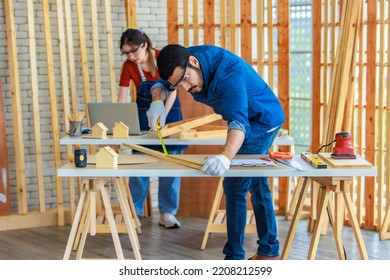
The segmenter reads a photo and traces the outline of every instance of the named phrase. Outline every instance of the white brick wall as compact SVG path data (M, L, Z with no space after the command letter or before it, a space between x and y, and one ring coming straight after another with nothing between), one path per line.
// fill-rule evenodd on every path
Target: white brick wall
M18 55L18 61L22 109L24 149L25 157L28 206L30 210L38 209L38 199L36 169L36 164L33 123L31 81L28 24L26 0L13 1L15 11L14 15L15 19L16 40ZM43 165L46 207L51 208L56 207L56 180L53 153L52 128L50 108L50 102L46 58L46 53L43 29L42 2L34 0L36 50L40 111L40 119L42 143ZM10 173L11 193L11 206L13 211L17 210L14 136L10 76L9 71L5 21L4 0L0 0L0 78L2 85L5 110L6 131ZM148 34L156 48L162 48L167 42L166 1L138 0L137 5L137 13L138 27ZM64 117L62 111L62 88L61 83L57 23L56 1L50 0L51 27L55 77L59 123L60 129L64 127ZM117 81L119 80L119 72L122 61L118 47L121 34L126 28L123 0L111 0L112 20ZM75 1L72 1L73 35L76 63L80 63L81 59L78 50L79 45L78 37ZM110 101L109 76L105 64L101 61L102 91L104 101ZM103 37L105 24L104 1L100 0L97 4L98 8L98 19L101 23L99 30ZM79 103L83 104L83 85L80 79L82 75L79 65L76 65L78 78L77 87ZM84 8L84 21L85 25L90 25L89 1L85 1ZM101 58L107 62L106 44L103 40L100 46ZM91 26L85 26L87 48L91 48L90 34ZM89 69L91 92L94 92L93 71L91 64ZM67 180L63 180L65 207L68 200ZM61 147L63 163L66 159L65 147ZM156 195L153 195L153 207L156 207ZM153 184L152 194L156 192L156 184ZM92 57L92 51L87 54Z

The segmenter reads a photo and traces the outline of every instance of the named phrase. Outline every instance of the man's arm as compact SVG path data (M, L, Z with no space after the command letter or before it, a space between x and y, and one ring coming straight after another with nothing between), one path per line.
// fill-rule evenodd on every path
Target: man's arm
M207 159L202 166L201 169L202 172L209 175L216 176L214 175L220 176L224 173L230 168L230 164L232 159L237 153L241 146L245 138L245 134L242 130L236 129L232 129L228 131L227 139L221 154L212 156L207 158Z
M245 138L245 134L243 131L236 129L232 129L228 131L226 142L223 149L222 154L226 156L230 160L235 156L242 145L243 142Z

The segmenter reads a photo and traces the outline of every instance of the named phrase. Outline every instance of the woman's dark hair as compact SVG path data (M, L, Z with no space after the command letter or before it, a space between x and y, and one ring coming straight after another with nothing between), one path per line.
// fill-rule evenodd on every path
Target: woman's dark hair
M154 56L152 52L153 46L151 41L149 37L143 32L137 29L132 29L130 28L123 32L120 41L120 47L121 51L124 45L133 46L140 46L146 42L147 46L146 50L148 53L148 63L150 66L152 76L153 76L157 73L154 72L158 69L156 69L155 60Z
M157 66L159 70L160 77L166 81L172 75L175 68L177 67L184 68L185 63L190 56L190 52L184 47L180 45L176 44L170 44L161 49L160 53L157 59Z

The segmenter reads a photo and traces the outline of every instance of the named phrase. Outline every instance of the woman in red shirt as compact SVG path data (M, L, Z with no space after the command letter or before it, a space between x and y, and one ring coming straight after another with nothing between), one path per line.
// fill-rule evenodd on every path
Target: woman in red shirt
M128 29L121 35L120 46L121 52L126 58L123 64L120 76L118 102L128 102L130 81L134 81L133 82L137 91L137 103L141 130L150 130L146 113L148 110L152 101L152 97L150 93L150 88L160 76L156 64L156 59L160 51L153 48L151 41L145 33L139 30L133 29ZM159 211L161 215L159 224L168 228L176 228L180 227L180 223L175 216L177 212L179 204L180 182L180 177L159 177L159 184L158 197ZM129 182L130 189L132 196L138 217L143 217L144 205L148 193L149 183L149 177L130 177ZM174 122L182 120L182 114L179 100L175 91L165 103L165 109L167 113L166 123ZM183 150L186 146L167 146L168 154L181 154ZM163 152L161 146L150 146L148 147ZM139 153L134 150L133 153Z

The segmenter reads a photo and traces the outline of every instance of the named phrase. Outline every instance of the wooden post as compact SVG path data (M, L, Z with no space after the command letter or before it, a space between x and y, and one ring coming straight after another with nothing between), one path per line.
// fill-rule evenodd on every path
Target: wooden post
M41 110L39 104L38 76L37 73L36 49L35 30L34 31L35 24L34 18L35 18L34 12L33 5L32 1L27 1L28 18L29 40L30 65L31 75L33 112L35 144L36 162L36 167L38 190L38 196L39 210L41 213L45 212L45 204L44 181L42 159L42 148L41 135L40 112Z
M286 119L285 123L283 125L284 128L290 131L290 90L289 86L290 76L290 59L289 36L290 25L289 20L289 3L283 0L278 0L278 73L278 99L280 100ZM290 178L279 178L279 198L278 203L279 209L283 214L287 212L288 208L290 192ZM290 147L286 146L280 146L280 151L289 151Z
M15 166L16 175L18 206L18 214L27 214L28 210L27 204L25 162L22 116L21 96L20 89L19 69L17 55L17 50L15 30L14 13L13 0L4 0L4 6L7 34L7 47L9 66L9 71L11 79L12 104L13 116L14 137L15 153L15 160L16 168Z

